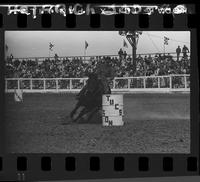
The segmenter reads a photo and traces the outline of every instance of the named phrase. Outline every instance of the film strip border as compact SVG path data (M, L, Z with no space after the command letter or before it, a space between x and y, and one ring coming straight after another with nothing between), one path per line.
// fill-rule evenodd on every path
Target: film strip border
M81 179L112 178L144 177L146 176L162 176L199 175L199 130L198 117L192 117L191 130L191 154L107 154L24 154L12 154L0 155L0 180L16 180L20 181L39 180ZM13 15L7 15L7 11L6 8L0 8L0 26L1 38L3 38L2 33L6 30L90 30L128 30L132 29L151 30L190 30L199 26L197 14L186 14L172 16L171 14L159 15L151 15L151 16L142 14L136 15L126 15L120 14L112 16L107 16L96 14L87 16L87 15L78 16L70 14L65 17L53 14L52 15L48 14L38 15L37 20L23 14ZM198 106L196 109L192 110L194 115L198 111ZM1 66L1 80L3 80L2 76L3 70ZM3 46L0 51L3 52ZM195 68L195 64L193 64L193 68ZM192 74L195 76L194 71Z
M107 178L120 178L143 177L152 176L150 177L161 176L178 176L185 175L190 176L198 174L198 162L196 157L189 156L173 155L160 155L162 154L154 155L137 155L127 154L126 156L118 154L115 155L111 154L69 154L71 155L57 154L59 155L54 154L44 155L36 154L30 157L30 154L24 155L23 154L19 155L14 154L5 159L0 156L0 174L1 180L16 180L20 181L41 180L50 180L73 179L84 179ZM13 165L8 165L11 163Z
M180 30L184 28L196 28L199 26L197 22L197 14L185 14L177 15L173 16L172 14L154 15L141 14L137 15L129 15L119 14L111 16L107 16L98 14L85 15L79 16L73 14L69 14L64 17L59 15L53 14L46 14L38 15L37 19L33 19L33 18L24 14L19 14L15 15L13 14L4 16L6 13L4 8L3 12L4 13L0 12L0 28L13 29L18 29L22 30L27 29L37 29L39 28L45 30L51 29L52 30L58 29L69 30L88 30L89 28L93 30L107 30L115 28L116 29L136 29L134 28L141 29L157 29L164 28L165 30L169 30L175 28Z
M110 16L102 14L99 12L95 14L90 13L90 15L83 14L81 15L70 14L66 12L64 17L63 14L64 13L50 14L50 8L48 11L43 9L43 14L34 14L35 18L30 15L34 13L34 8L29 13L28 6L21 7L16 5L9 8L11 12L8 12L8 6L0 6L0 27L3 28L13 29L14 28L38 28L64 29L68 28L73 29L86 29L91 28L96 29L125 28L131 29L134 28L180 28L186 27L193 28L197 27L197 14L194 14L195 6L190 4L191 5L187 5L189 10L187 12L191 14L166 14L168 13L160 14L156 13L149 16L148 14L122 14L110 15ZM167 8L162 9L167 12ZM107 11L112 14L112 9L111 11ZM28 17L25 13L29 14ZM22 9L26 7L26 10ZM37 12L35 8L35 13ZM51 9L53 12L55 10Z

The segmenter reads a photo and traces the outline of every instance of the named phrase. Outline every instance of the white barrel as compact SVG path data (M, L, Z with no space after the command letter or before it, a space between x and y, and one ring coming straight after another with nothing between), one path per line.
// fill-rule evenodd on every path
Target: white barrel
M123 105L114 104L116 105L112 106L104 105L102 107L102 116L124 116L124 114Z
M23 100L23 93L21 89L18 89L14 91L14 98L15 102L22 102Z
M124 114L123 107L123 95L114 95L109 94L111 95L103 95L102 98L102 118L103 126L120 126L124 125L123 118Z
M116 104L123 105L123 95L118 95L112 94L114 95L109 94L111 95L107 94L109 95L103 95L102 98L102 105L112 105Z
M102 119L103 117L103 126L123 126L124 125L123 116L106 116L104 117L103 115Z

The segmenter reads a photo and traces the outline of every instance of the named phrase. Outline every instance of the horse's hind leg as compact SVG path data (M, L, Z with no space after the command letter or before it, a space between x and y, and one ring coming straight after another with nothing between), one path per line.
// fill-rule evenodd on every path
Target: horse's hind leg
M78 103L75 108L74 108L70 114L70 116L72 119L74 115L80 106Z
M76 119L72 120L75 122L79 119L84 115L87 113L87 109L85 107L79 114Z

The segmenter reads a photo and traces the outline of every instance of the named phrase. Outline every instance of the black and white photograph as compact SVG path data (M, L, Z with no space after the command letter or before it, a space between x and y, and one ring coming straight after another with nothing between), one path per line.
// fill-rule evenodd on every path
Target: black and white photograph
M191 41L190 31L129 31L5 31L5 118L6 152L11 153L152 153L187 154L191 153L190 122L190 63Z

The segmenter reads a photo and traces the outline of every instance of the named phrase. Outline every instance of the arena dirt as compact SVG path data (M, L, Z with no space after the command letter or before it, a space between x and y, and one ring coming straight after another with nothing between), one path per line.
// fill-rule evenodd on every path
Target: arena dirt
M118 127L102 127L101 120L97 115L91 122L83 121L76 124L68 122L69 118L69 113L74 106L76 102L73 95L69 94L24 94L24 103L15 103L11 94L6 94L6 115L5 119L6 125L6 140L8 152L31 153L86 153L90 152L99 153L190 153L190 99L189 94L136 94L124 95L124 100L125 118L124 116L125 125Z

